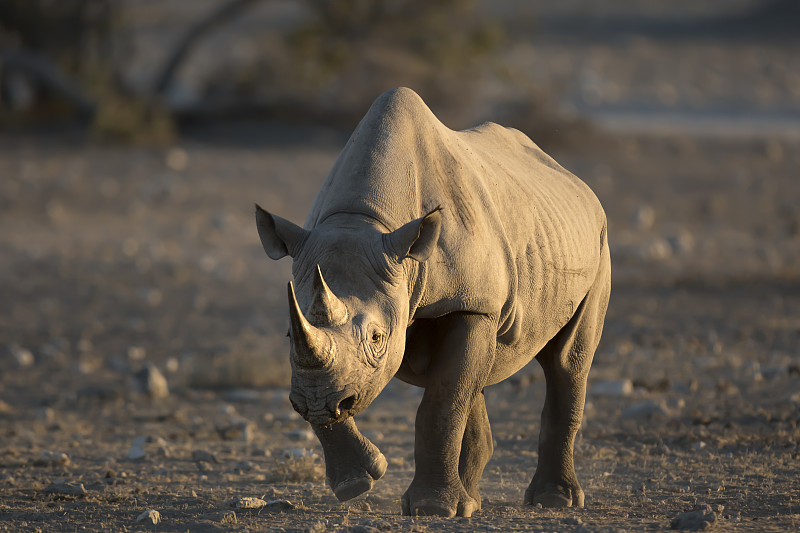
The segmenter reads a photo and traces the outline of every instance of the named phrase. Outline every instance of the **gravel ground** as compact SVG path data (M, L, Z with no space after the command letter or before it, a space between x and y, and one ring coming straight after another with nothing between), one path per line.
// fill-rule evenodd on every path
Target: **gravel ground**
M663 138L596 138L588 149L564 148L557 157L594 187L607 209L614 266L614 288L603 340L592 371L585 423L576 447L577 470L587 494L587 509L554 511L521 507L521 495L533 471L544 382L535 363L507 382L488 389L487 400L497 447L481 483L485 509L473 518L448 521L399 517L399 498L413 475L413 419L420 391L400 383L393 384L360 418L359 425L390 459L390 470L369 495L342 506L325 486L321 449L287 402L288 376L284 287L289 265L265 260L252 224L252 201L258 201L295 220L301 220L342 141L340 133L302 129L288 142L277 127L264 129L249 147L211 142L230 131L213 132L168 150L112 148L55 140L11 138L0 146L2 248L0 278L4 307L0 320L2 346L0 480L0 529L68 531L79 529L152 530L151 518L135 519L150 508L160 512L159 530L343 530L349 528L449 530L663 530L681 513L707 503L717 524L753 531L796 529L800 523L800 452L798 226L797 146L758 142L718 142ZM289 501L293 508L250 511L228 507L234 496ZM171 391L149 388L136 375L146 365L165 377Z
M800 180L800 138L764 135L697 136L689 130L665 135L585 130L553 132L551 153L592 187L607 210L614 285L604 335L592 369L584 423L576 445L576 469L586 494L586 508L554 511L521 506L522 494L534 471L545 379L535 362L486 393L496 447L481 484L483 510L470 519L401 518L399 499L413 476L413 420L421 391L394 381L359 418L359 427L389 459L389 471L367 495L341 505L326 486L320 446L288 402L289 375L285 291L291 265L265 259L253 223L253 201L300 223L349 133L316 128L242 123L195 129L170 148L112 147L89 142L72 130L0 138L0 531L389 531L658 531L685 526L742 531L800 530ZM753 114L798 111L797 42L663 37L662 32L605 40L602 28L584 40L544 30L509 56L531 80L562 97L553 103L591 115L592 109L737 110ZM665 2L616 0L585 14L578 0L541 12L566 28L583 14L618 24L620 14L679 16ZM693 3L698 15L715 14L721 2ZM727 0L728 9L746 9L752 2Z

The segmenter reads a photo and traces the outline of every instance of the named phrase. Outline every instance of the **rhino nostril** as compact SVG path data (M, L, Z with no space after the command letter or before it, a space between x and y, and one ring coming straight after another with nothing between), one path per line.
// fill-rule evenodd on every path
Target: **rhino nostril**
M347 411L353 408L356 400L355 396L351 395L340 402L338 406L337 411Z

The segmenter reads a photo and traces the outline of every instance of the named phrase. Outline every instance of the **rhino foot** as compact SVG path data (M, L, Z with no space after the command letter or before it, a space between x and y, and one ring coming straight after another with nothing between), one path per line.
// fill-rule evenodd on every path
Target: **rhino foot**
M322 445L326 464L326 471L328 482L336 497L341 501L346 501L356 497L371 489L374 482L382 477L386 471L388 464L384 456L377 447L362 435L358 430L352 417L341 422L327 426L312 426Z
M467 494L463 487L432 489L419 488L413 483L402 497L402 511L404 515L418 516L469 517L480 508L480 503Z
M580 486L576 484L572 485L560 484L543 484L541 488L535 487L533 482L525 492L524 499L524 503L528 505L534 505L541 504L542 507L549 508L584 507L584 493Z
M340 464L338 468L328 468L328 482L337 498L341 501L346 501L354 498L370 490L375 482L385 474L388 464L384 456L373 446L375 454L370 464L365 469L362 463L347 465Z

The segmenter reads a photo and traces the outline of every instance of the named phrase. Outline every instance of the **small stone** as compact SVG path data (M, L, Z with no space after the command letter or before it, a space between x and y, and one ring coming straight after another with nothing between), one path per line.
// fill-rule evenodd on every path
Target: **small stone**
M568 517L564 518L563 523L570 525L582 525L583 523L582 519L578 517Z
M707 445L704 441L698 441L693 445L693 449L696 451L699 451L704 449Z
M197 462L216 463L218 464L219 462L215 456L211 453L205 450L198 450L192 450L192 460Z
M35 363L35 359L33 353L29 350L16 344L9 345L9 350L12 356L20 368L26 368L31 366Z
M255 426L251 421L241 418L235 418L226 424L217 426L216 429L221 438L225 440L240 440L246 442L252 441Z
M640 420L645 419L649 419L660 416L666 416L668 413L664 406L660 403L651 400L635 404L622 411L621 416L623 418Z
M238 509L260 509L266 506L267 502L262 499L254 497L235 497L227 502L228 506Z
M85 495L87 491L82 483L72 482L68 482L62 480L51 484L43 491L48 494L52 494L74 496L81 496Z
M169 396L169 387L166 379L160 371L153 365L148 363L135 375L137 390L141 393L146 394L154 399L160 399Z
M591 394L601 396L630 396L633 392L633 382L629 379L622 380L598 381L591 384L590 390Z
M632 219L635 226L641 230L647 230L653 227L655 220L655 210L650 206L646 204L640 204L634 212Z
M38 459L34 463L35 466L64 466L70 464L70 458L66 453L60 452L44 451Z
M135 445L130 447L127 457L131 460L140 460L146 457L147 454L143 447Z
M265 506L267 510L277 511L290 510L295 508L294 504L287 500L283 499L276 499L266 502L266 506Z
M146 522L153 525L158 525L161 521L161 515L156 509L150 509L143 512L137 517L136 522Z
M680 514L671 521L670 525L671 529L682 530L702 530L709 529L715 525L716 521L716 516L711 506L705 504L697 506L693 511L685 512Z
M302 448L291 448L284 451L284 457L288 459L297 459L309 457L313 457L314 453L310 450Z
M229 511L224 511L220 513L219 522L223 524L235 524L238 522L237 517L234 511L228 510Z

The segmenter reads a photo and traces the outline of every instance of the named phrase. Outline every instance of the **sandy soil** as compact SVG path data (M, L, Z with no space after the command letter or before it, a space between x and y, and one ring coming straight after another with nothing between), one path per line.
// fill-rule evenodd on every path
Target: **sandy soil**
M389 458L391 468L370 494L346 505L338 503L325 485L320 447L287 402L284 284L289 275L287 262L273 263L263 257L252 222L252 201L258 201L299 222L344 139L341 134L323 130L243 129L210 131L170 150L118 149L56 139L8 139L0 145L0 225L2 377L0 384L0 527L9 530L154 530L135 519L146 509L158 509L164 521L156 530L343 530L350 527L430 530L662 530L672 518L698 504L711 504L723 527L755 531L796 529L800 524L800 407L798 241L798 146L776 143L668 139L596 139L591 150L564 147L557 157L592 185L608 210L614 267L614 288L605 334L592 371L585 421L576 448L577 469L587 495L587 508L553 511L523 507L520 499L534 469L544 378L535 363L486 393L497 448L481 483L485 509L471 519L443 520L399 517L399 498L413 475L413 419L420 391L397 382L358 419L361 428ZM235 511L237 524L226 523L227 502L238 495L290 500L293 510ZM147 362L160 369L170 383L171 395L158 399L139 392L135 375ZM80 495L51 493L59 480L83 485ZM219 143L244 131L250 145Z
M12 531L516 531L659 531L699 504L712 506L707 517L718 530L787 531L800 529L800 143L797 137L657 135L571 131L552 132L552 154L594 189L608 213L614 287L603 339L592 370L584 423L576 445L576 468L586 494L586 508L554 511L521 506L522 495L534 471L544 380L536 362L506 382L487 389L487 404L496 447L481 484L483 510L470 519L401 518L399 499L413 476L413 421L421 390L394 381L358 420L360 429L386 454L390 469L367 495L341 505L326 486L320 446L288 402L289 376L285 284L290 275L289 261L269 262L260 246L253 222L253 201L300 223L349 133L304 127L238 123L195 131L169 149L102 146L71 130L38 135L0 136L0 530ZM599 29L588 41L544 31L538 42L513 49L509 58L577 110L663 106L662 111L720 108L772 113L800 109L797 43L676 36L656 26L655 34L606 41ZM169 384L169 396L147 395L136 375L144 368L157 368ZM597 17L629 12L634 4L648 13L675 3L616 1ZM290 501L255 511L232 509L228 503L237 496ZM548 14L568 29L586 2L575 1ZM159 526L136 519L149 508L160 512ZM701 2L701 12L720 3Z

